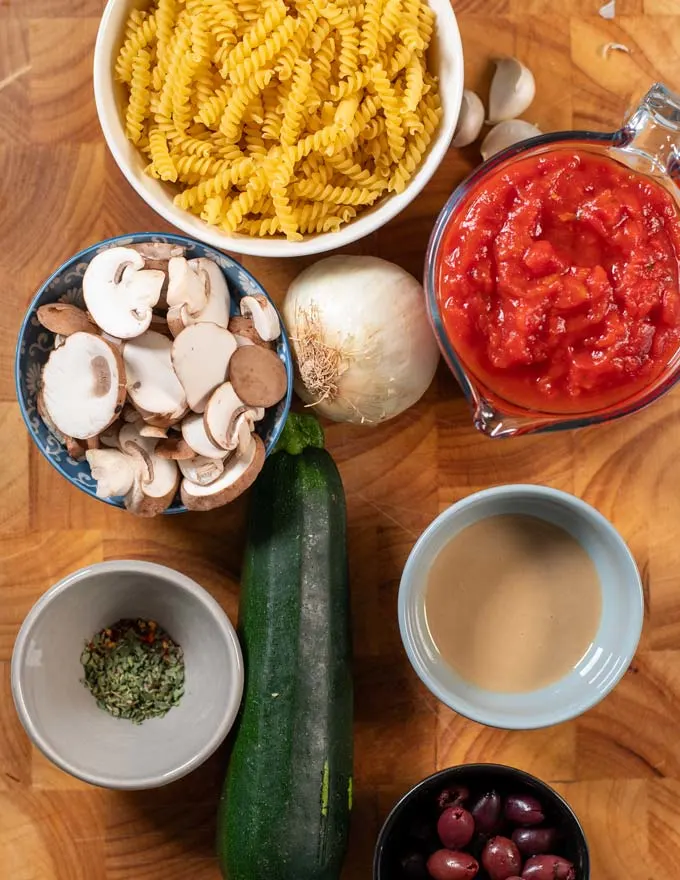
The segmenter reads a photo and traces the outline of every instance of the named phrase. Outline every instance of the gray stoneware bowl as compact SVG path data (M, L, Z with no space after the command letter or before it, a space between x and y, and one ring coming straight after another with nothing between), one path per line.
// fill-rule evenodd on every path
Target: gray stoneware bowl
M145 789L163 786L188 774L206 760L224 740L236 718L243 691L243 661L237 636L225 612L211 595L190 578L165 566L139 561L111 561L82 568L51 587L32 608L23 623L14 646L11 667L12 692L18 715L33 744L61 769L86 782L113 789ZM113 717L100 707L81 681L83 674L80 658L85 642L97 632L123 618L155 619L183 649L185 660L185 692L178 705L161 718L147 720L141 724Z

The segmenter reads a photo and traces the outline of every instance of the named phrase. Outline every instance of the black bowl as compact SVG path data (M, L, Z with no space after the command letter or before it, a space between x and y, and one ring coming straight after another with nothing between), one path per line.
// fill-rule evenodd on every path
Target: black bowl
M576 880L590 880L590 862L587 842L580 822L566 801L548 785L530 774L508 766L495 764L467 764L443 770L421 781L396 804L385 821L376 845L373 870L373 880L407 880L400 862L411 852L420 852L426 855L441 847L436 834L436 825L440 810L437 805L437 797L442 790L453 785L464 785L476 796L494 788L503 796L520 793L532 794L540 800L546 814L546 823L557 828L561 834L561 840L555 851L575 865ZM479 880L484 880L487 875L480 869Z

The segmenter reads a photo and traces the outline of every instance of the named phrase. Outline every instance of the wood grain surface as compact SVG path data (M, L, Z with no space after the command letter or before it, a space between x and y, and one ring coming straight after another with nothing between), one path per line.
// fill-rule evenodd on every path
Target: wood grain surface
M467 761L501 761L523 768L557 785L583 820L592 850L592 880L677 880L680 874L680 502L680 387L642 413L611 425L548 436L493 442L476 433L455 382L443 367L425 399L404 416L376 430L329 426L328 441L342 472L348 497L356 676L356 798L346 880L368 880L375 837L387 812L404 790L436 769ZM91 788L58 771L31 746L16 717L10 693L9 665L14 638L25 614L46 588L70 571L98 560L129 557L161 561L186 573L210 590L235 620L246 500L216 513L140 521L94 501L65 483L28 442L15 402L12 373L15 340L22 315L38 284L72 253L109 235L142 230L171 230L128 187L105 148L96 118L91 86L92 50L103 0L0 0L0 441L0 828L0 880L218 880L213 852L215 808L225 765L224 750L185 780L153 793L116 793ZM614 693L584 717L552 729L527 733L490 730L455 715L422 688L400 647L395 599L402 567L418 534L440 510L474 490L515 480L542 483L579 494L609 517L628 541L643 573L646 593L646 626L637 659ZM494 53L517 54L537 75L537 100L524 116L544 129L615 127L627 107L656 79L680 89L680 0L616 0L616 18L607 22L597 14L600 0L458 0L456 6L465 49L466 84L486 94ZM419 277L432 221L454 186L478 159L474 147L451 152L425 192L391 224L350 249L395 260ZM277 299L305 262L245 258L245 264ZM632 50L603 57L600 47L613 40Z

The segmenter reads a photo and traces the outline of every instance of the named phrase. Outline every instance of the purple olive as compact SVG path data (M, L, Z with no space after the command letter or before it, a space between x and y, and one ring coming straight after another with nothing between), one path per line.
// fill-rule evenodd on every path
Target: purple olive
M527 860L522 875L523 880L575 880L576 876L573 864L562 857L551 855L537 855Z
M426 867L426 861L424 856L419 853L412 853L401 859L401 876L406 880L428 880L428 873Z
M479 864L473 857L466 853L443 849L437 851L428 859L427 866L428 873L433 880L472 880L477 874L479 870Z
M506 798L504 809L504 813L507 820L515 824L523 826L531 826L540 824L545 818L542 807L539 801L531 795L512 795Z
M478 832L485 834L490 834L497 830L501 815L502 802L499 794L496 790L491 790L481 795L471 808L470 812L474 820L475 827Z
M555 848L558 836L555 828L518 828L511 835L521 854L525 856L531 856L548 853Z
M522 861L518 848L512 840L501 836L497 836L490 839L486 845L482 854L482 863L491 880L506 880L521 871Z
M439 818L437 825L437 832L444 847L449 849L456 850L466 847L472 838L474 831L474 821L470 813L460 806L447 807Z
M467 787L460 785L458 786L452 786L443 790L439 795L437 799L437 803L440 810L446 809L447 807L464 805L469 797L469 791Z

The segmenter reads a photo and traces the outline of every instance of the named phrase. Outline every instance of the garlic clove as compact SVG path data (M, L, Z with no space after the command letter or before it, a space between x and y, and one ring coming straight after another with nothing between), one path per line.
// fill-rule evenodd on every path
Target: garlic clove
M515 58L509 57L494 59L496 68L491 85L489 97L489 114L488 121L493 124L518 117L529 107L535 97L535 80L530 70Z
M541 130L533 124L521 119L512 119L500 123L492 128L485 137L481 145L480 150L484 162L497 153L521 141L541 135Z
M452 142L452 147L464 147L469 145L477 139L484 123L485 111L482 101L476 93L470 90L464 90L459 117Z

